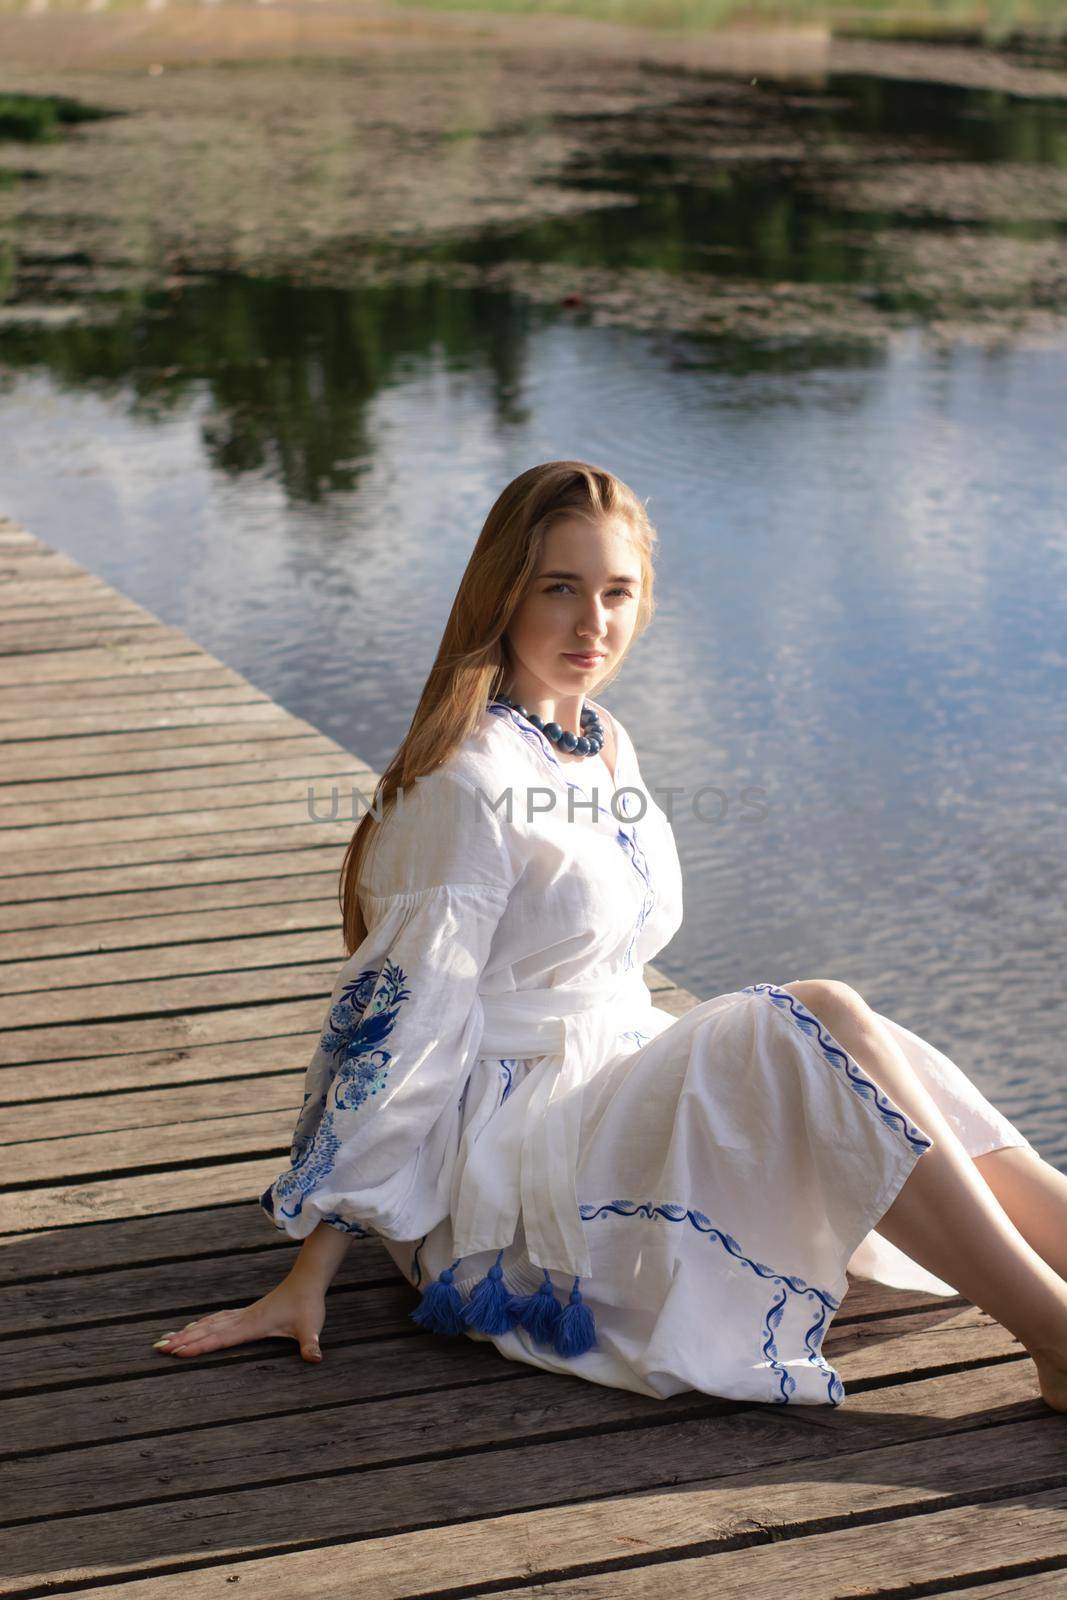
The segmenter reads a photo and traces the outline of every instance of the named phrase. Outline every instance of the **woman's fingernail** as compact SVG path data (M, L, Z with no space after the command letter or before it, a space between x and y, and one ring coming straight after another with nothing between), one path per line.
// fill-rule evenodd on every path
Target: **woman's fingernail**
M170 1342L169 1338L165 1337L154 1342L153 1348L158 1348L167 1346Z

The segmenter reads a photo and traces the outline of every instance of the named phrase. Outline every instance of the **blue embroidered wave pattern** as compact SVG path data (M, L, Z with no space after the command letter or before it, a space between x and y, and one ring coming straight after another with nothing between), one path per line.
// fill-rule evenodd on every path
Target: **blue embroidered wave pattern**
M335 1112L356 1110L384 1087L392 1054L380 1047L393 1029L402 1002L410 996L402 969L388 957L380 969L368 968L343 987L341 996L331 1009L328 1024L321 1037L319 1049L330 1060L328 1085L323 1094L323 1102L332 1097L333 1104L323 1111L313 1134L294 1138L290 1169L276 1181L273 1190L281 1216L299 1216L305 1198L329 1175L341 1143L334 1128Z
M816 1038L826 1060L841 1072L861 1099L873 1101L884 1123L905 1137L912 1146L920 1152L930 1148L932 1141L920 1132L902 1113L891 1106L882 1091L860 1071L859 1067L832 1038L819 1021L790 991L769 983L760 983L747 986L740 993L766 993L771 1001L780 1008L788 1010L801 1031Z
M336 1213L323 1214L321 1220L337 1229L359 1237L369 1237L373 1236L372 1230L357 1223L346 1220Z
M844 1387L838 1374L821 1353L820 1345L828 1322L827 1312L835 1313L841 1303L829 1292L810 1285L801 1277L780 1272L747 1256L734 1238L712 1224L704 1214L678 1204L616 1200L599 1204L579 1204L582 1221L590 1221L607 1213L631 1217L640 1215L650 1220L658 1216L672 1222L688 1222L698 1231L715 1237L729 1254L749 1267L758 1277L770 1279L780 1287L781 1294L775 1293L762 1325L760 1347L778 1377L779 1393L773 1397L775 1403L787 1403L796 1386L796 1381L780 1360L774 1332L781 1320L790 1294L815 1301L818 1306L816 1318L804 1333L808 1361L823 1372L827 1380L827 1396L831 1404L838 1405L844 1397Z
M646 886L641 909L624 957L623 969L634 968L636 942L645 923L655 904L655 896L646 859L637 841L635 822L629 824L629 832L620 826L617 833L617 841L624 850L628 850L632 866Z
M635 1029L631 1030L626 1030L620 1033L619 1037L633 1039L638 1048L649 1041L651 1035L643 1033L641 1030Z
M561 769L561 764L555 756L550 753L548 738L539 732L513 709L492 703L487 709L491 715L504 718L511 721L528 743L536 747L540 753L556 767Z

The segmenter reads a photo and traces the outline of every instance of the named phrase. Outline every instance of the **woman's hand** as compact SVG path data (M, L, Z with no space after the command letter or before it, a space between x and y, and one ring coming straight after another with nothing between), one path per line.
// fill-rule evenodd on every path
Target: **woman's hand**
M243 1308L218 1311L197 1320L155 1342L154 1348L160 1349L162 1353L188 1357L267 1337L291 1337L299 1343L301 1357L307 1362L322 1361L319 1338L326 1314L324 1289L296 1273L290 1273L282 1282L257 1301Z

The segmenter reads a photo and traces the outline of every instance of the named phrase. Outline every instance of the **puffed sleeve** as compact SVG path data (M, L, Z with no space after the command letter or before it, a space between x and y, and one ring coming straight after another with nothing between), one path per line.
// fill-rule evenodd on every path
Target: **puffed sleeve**
M337 974L318 1045L306 1073L304 1101L293 1133L289 1166L262 1195L260 1204L278 1227L302 1239L322 1220L346 1231L400 1237L414 1183L433 1183L447 1213L448 1179L421 1169L419 1153L444 1112L457 1103L479 1049L483 1023L478 984L490 958L494 934L514 883L513 864L502 821L474 785L449 773L436 773L409 786L376 823L360 881L360 902L368 934Z

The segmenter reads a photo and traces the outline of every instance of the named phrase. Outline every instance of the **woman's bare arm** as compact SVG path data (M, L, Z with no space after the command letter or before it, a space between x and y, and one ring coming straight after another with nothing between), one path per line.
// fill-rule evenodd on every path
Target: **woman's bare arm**
M304 1240L295 1262L290 1270L290 1277L295 1277L311 1288L317 1288L324 1294L337 1272L348 1250L351 1236L327 1223L320 1222Z
M299 1343L302 1358L313 1363L323 1359L318 1338L325 1319L325 1294L348 1249L351 1236L321 1221L303 1242L295 1262L283 1280L260 1299L243 1308L219 1311L194 1321L156 1341L154 1347L169 1355L193 1356L268 1336L292 1337Z

